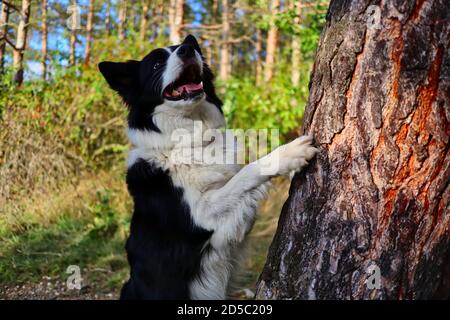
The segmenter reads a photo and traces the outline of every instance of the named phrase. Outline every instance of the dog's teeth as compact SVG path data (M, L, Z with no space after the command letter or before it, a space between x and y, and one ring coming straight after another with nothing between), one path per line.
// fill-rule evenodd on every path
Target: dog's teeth
M179 95L179 92L175 90L172 91L172 96L176 96Z

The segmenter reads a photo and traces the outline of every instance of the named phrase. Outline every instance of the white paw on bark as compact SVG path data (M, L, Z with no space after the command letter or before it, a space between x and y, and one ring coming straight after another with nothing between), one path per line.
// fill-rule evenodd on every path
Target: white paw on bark
M288 174L292 171L299 171L309 163L307 162L314 157L319 150L312 146L313 141L313 137L309 135L305 135L298 138L287 144L280 146L268 155L262 158L260 162L262 169L262 174L272 174L283 175Z

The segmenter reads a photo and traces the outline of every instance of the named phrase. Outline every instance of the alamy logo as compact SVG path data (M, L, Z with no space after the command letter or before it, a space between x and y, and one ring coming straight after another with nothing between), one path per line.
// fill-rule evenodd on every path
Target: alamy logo
M370 29L375 29L379 30L382 28L381 23L381 10L379 6L375 5L370 5L366 11L366 13L368 17L367 24L367 28Z
M171 136L171 140L175 145L170 155L171 161L177 164L221 164L229 165L250 163L258 160L261 175L272 175L278 172L280 164L279 152L276 151L271 153L270 157L265 157L270 151L279 146L280 138L278 129L251 129L247 130L239 129L205 129L202 121L195 121L192 129L180 129L174 130Z
M366 281L367 288L370 290L377 289L381 289L381 273L380 269L376 264L372 264L367 270L366 272L369 276Z
M73 31L82 29L81 28L81 18L80 11L81 11L79 6L75 4L72 5L70 5L67 9L67 13L71 16L66 20L66 24L68 28L68 29Z
M71 275L67 278L66 285L69 290L73 290L75 289L79 290L81 289L81 285L82 279L81 274L80 267L76 265L70 265L65 272Z

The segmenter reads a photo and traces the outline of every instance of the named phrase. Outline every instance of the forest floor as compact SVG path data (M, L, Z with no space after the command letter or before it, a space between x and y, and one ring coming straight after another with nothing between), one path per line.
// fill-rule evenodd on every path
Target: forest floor
M131 204L126 191L123 174L100 173L94 176L84 178L75 185L63 186L58 193L30 195L26 202L17 206L23 210L8 214L8 207L0 219L0 299L117 299L121 286L128 276L128 268L124 249L124 245L128 232ZM277 220L283 204L287 197L289 182L286 178L279 178L275 182L267 200L261 203L255 225L249 237L248 254L238 284L244 290L232 294L235 299L251 298L259 274L264 264L269 246L277 226ZM67 268L72 265L79 266L81 273L81 289L69 289L66 283L70 274L66 273Z

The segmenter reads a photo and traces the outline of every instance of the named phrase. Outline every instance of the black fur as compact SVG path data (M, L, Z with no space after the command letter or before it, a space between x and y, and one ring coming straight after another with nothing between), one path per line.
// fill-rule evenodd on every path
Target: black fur
M131 269L130 279L123 288L121 294L121 299L189 299L188 283L199 273L201 255L209 238L212 233L193 225L188 206L184 204L182 198L183 192L178 188L174 187L168 173L154 167L146 161L140 160L128 169L127 178L128 189L134 200L135 207L130 230L130 236L126 244L126 248Z

